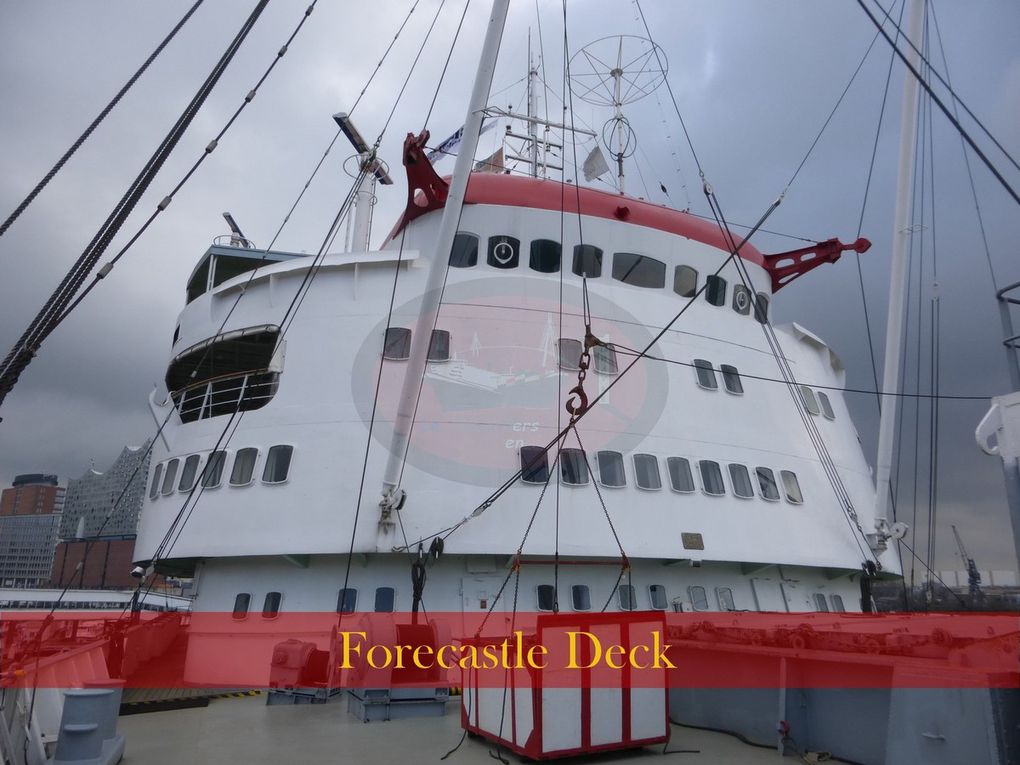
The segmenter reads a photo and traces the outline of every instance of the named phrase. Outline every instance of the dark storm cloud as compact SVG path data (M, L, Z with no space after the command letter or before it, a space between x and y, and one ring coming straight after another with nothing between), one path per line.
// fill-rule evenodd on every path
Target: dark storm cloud
M350 108L411 2L373 4L319 3L308 24L258 96L193 181L72 319L52 336L4 406L0 437L0 481L18 472L55 471L66 477L112 461L124 443L140 443L154 430L145 399L162 375L185 280L211 239L225 230L219 214L228 208L258 245L267 245L335 130L329 115ZM706 172L730 220L753 223L787 184L875 32L855 4L733 2L644 2L645 14L670 63L670 80ZM51 2L0 6L0 147L0 215L6 215L137 66L191 3ZM92 235L237 29L250 3L206 3L108 120L0 243L0 345L6 350ZM936 114L934 135L943 393L999 393L1008 390L996 311L957 137ZM855 237L890 50L879 40L844 104L766 228L821 239ZM941 407L938 568L957 568L947 524L958 523L982 568L1014 568L998 462L977 452L972 432L985 404L947 401ZM954 84L1010 150L1020 154L1020 8L1004 1L937 5ZM852 254L783 291L775 305L777 322L796 320L829 342L847 364L850 387L873 387L856 267ZM132 232L217 132L298 21L306 2L273 2L125 229ZM673 204L707 214L698 176L665 89L627 108L640 145L628 190L664 202L658 183L666 184ZM901 74L896 66L863 231L875 245L860 261L880 365L884 336ZM525 75L527 32L537 53L543 47L547 86L561 93L562 12L559 2L541 1L541 39L532 2L513 4L494 87L499 90ZM460 10L449 7L387 130L381 153L398 177L403 134L421 129ZM316 251L349 184L341 166L349 151L339 144L277 243L281 249ZM422 3L354 116L364 135L378 135L437 3ZM438 140L460 127L488 8L472 5L429 127ZM973 162L995 268L1001 282L1015 280L1016 213L982 167ZM570 3L570 51L607 33L643 34L633 4L589 1ZM912 516L913 401L905 400L902 512ZM865 448L872 455L878 423L873 396L848 395ZM375 218L377 242L403 205L403 183L381 195ZM600 131L608 112L576 102L576 116ZM772 253L800 245L796 241L761 233L754 243ZM919 293L925 318L933 291L930 248ZM921 426L920 458L927 470L927 430ZM905 383L916 386L912 342ZM520 87L493 100L519 104ZM927 500L922 496L918 534L923 539ZM550 118L559 118L561 102L549 99ZM929 385L926 354L919 385Z

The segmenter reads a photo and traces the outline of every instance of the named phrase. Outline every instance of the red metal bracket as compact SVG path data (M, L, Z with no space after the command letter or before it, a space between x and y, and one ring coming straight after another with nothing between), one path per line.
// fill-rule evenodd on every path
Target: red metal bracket
M424 150L430 134L427 129L417 136L411 133L407 134L404 145L403 160L408 182L408 197L404 216L399 226L405 225L425 213L444 207L449 192L449 183L436 173Z
M861 237L851 244L843 244L836 237L801 249L770 255L764 255L764 266L771 276L773 293L777 292L795 279L822 264L836 262L843 252L851 250L861 253L866 252L872 245L868 239Z

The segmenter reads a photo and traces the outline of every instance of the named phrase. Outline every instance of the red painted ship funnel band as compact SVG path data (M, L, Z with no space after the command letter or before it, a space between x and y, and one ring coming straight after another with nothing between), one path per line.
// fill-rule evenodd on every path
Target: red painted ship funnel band
M61 612L48 619L46 612L8 611L3 616L0 684L6 687L72 688L121 677L128 687L339 687L462 686L467 672L476 687L503 687L511 674L515 683L546 687L803 688L1012 688L1020 686L1020 621L1017 614L676 613L657 611L614 613L453 613L180 613L103 614L92 611Z

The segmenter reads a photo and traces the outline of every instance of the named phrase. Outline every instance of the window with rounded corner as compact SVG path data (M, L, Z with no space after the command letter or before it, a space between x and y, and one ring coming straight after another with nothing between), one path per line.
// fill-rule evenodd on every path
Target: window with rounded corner
M601 451L596 454L600 482L603 486L615 488L624 487L626 483L623 455L616 451Z
M576 371L580 369L580 361L583 349L581 341L575 339L565 338L561 338L557 340L557 345L560 369L570 371Z
M379 587L375 589L374 611L378 613L392 613L394 610L395 596L395 589L392 587Z
M537 601L537 607L539 611L553 611L555 603L555 590L553 585L545 584L537 585L536 591Z
M451 337L450 332L446 330L437 329L432 331L427 357L428 362L444 362L450 360L450 341Z
M581 449L573 448L566 448L561 450L560 457L560 467L561 479L564 484L576 486L589 484L589 472L584 453Z
M542 273L556 273L560 271L561 257L561 244L557 241L546 239L538 239L531 242L530 249L529 266L531 270Z
M718 605L720 611L736 611L731 587L717 587L715 591Z
M693 362L699 387L709 390L714 390L718 389L718 383L714 369L711 362L703 359L695 359Z
M287 480L293 453L293 445L274 445L268 451L262 475L262 482L269 484L283 483Z
M830 598L832 602L832 611L839 613L844 613L846 609L841 595L837 594L832 594Z
M769 297L764 293L759 292L756 296L755 303L755 309L754 314L756 320L763 324L768 321Z
M502 269L513 269L518 267L519 261L520 241L513 237L502 235L489 237L488 246L487 265Z
M153 474L152 481L149 492L149 496L150 500L155 500L159 494L159 490L161 485L162 479L163 463L158 463L153 470Z
M247 615L250 607L251 597L251 593L237 593L232 611L232 618L235 620L243 620Z
M593 347L592 353L595 372L602 374L615 375L619 373L616 353L614 349L601 345Z
M734 495L740 498L750 499L754 497L754 492L749 472L746 466L742 464L731 463L728 467Z
M727 281L722 277L714 274L706 277L705 299L714 306L723 306L726 301Z
M634 454L633 459L634 465L635 483L639 488L647 490L658 490L662 488L661 479L657 457L650 454Z
M778 501L780 498L779 490L774 471L770 468L760 466L755 468L756 477L761 498L768 501Z
M221 483L226 463L226 452L222 450L218 450L210 453L203 470L201 480L203 489L214 488L218 487Z
M688 587L688 594L693 610L698 611L706 611L709 607L706 591L704 587L699 585L692 585Z
M660 584L652 584L648 588L651 609L656 610L666 610L668 604L667 601L666 590L664 586Z
M201 458L200 454L189 455L185 460L177 490L184 492L190 491L194 486L197 478L198 468Z
M477 265L479 239L476 235L465 232L458 232L455 237L451 250L449 261L449 266L457 268L469 268Z
M636 592L633 585L625 584L620 584L617 589L618 602L620 610L627 611L632 611L637 609L636 598Z
M254 469L258 454L258 449L250 447L238 450L235 456L230 478L230 484L233 486L244 486L250 484L253 479Z
M685 265L677 265L674 271L674 282L673 289L675 293L682 297L693 297L697 294L698 271L692 267Z
M826 419L833 420L835 419L835 414L830 400L827 394L822 391L816 391L816 395L822 411L823 415Z
M677 457L670 457L666 460L668 473L672 490L681 493L691 493L695 491L695 485L690 463L687 458Z
M612 278L629 285L645 288L663 288L665 284L665 263L650 257L633 253L618 252L613 255Z
M699 463L699 471L701 476L702 488L705 494L713 496L719 496L725 494L725 486L721 469L719 463L711 460L701 460Z
M571 588L571 600L573 611L589 611L591 607L590 590L588 585L573 585Z
M800 394L805 407L812 415L819 415L821 411L812 389L802 384L799 388Z
M524 483L537 484L545 484L549 478L549 468L546 448L539 446L522 446L520 449L521 479Z
M264 599L262 614L263 618L271 619L275 618L279 615L282 601L282 593L274 591L272 592L267 592Z
M386 331L384 342L383 358L389 360L407 360L410 355L412 333L410 329L399 327L389 327Z
M164 475L161 490L162 495L169 495L174 491L178 468L180 463L180 459L175 458L167 461L164 471Z
M602 272L603 252L600 248L587 244L574 245L573 252L572 272L576 275L588 278L599 278Z
M735 395L742 395L744 391L739 372L735 366L724 364L720 366L720 369L726 391Z
M345 614L354 612L356 608L358 591L354 588L343 588L339 590L337 602L336 612Z
M751 293L744 285L735 285L733 289L732 302L732 307L734 311L741 315L749 315L753 301Z
M820 593L814 593L815 610L818 612L829 612L829 608L824 594Z
M781 477L787 501L793 504L803 504L803 497L797 476L791 471L781 471Z

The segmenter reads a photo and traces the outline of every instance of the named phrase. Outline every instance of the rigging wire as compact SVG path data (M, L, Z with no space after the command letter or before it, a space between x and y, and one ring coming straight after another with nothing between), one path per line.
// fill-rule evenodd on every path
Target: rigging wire
M154 50L93 121L73 143L0 226L0 237L4 234L44 188L59 172L71 157L84 143L140 77L171 41L205 0L196 0L189 9Z

